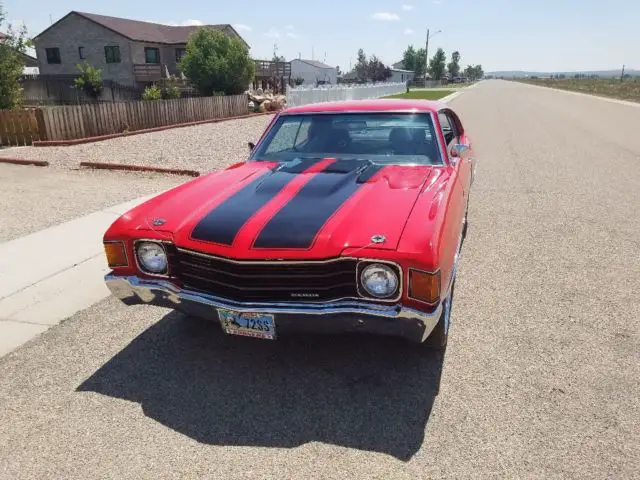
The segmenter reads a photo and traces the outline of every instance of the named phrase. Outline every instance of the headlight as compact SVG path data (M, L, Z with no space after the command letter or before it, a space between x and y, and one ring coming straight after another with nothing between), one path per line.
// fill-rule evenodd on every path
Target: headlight
M136 244L136 253L139 265L144 272L155 274L165 274L168 270L168 265L166 253L163 247L159 243L143 241Z
M373 264L366 267L362 272L360 279L361 284L367 293L376 298L387 298L392 296L397 292L399 282L397 274L388 266L381 264Z

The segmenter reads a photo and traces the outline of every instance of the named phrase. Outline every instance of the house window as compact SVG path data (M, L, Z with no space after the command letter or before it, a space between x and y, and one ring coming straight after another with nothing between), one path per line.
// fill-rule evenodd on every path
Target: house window
M61 62L60 49L56 47L57 48L45 48L46 52L47 62L49 64L60 64Z
M176 63L179 63L186 52L186 48L176 48L175 52L176 54Z
M121 61L119 46L105 46L105 55L106 63L120 63Z
M145 50L145 62L148 64L159 64L160 62L160 53L158 48L146 47Z
M85 51L85 47L84 46L80 46L79 48L78 46L78 55L80 59L86 59Z

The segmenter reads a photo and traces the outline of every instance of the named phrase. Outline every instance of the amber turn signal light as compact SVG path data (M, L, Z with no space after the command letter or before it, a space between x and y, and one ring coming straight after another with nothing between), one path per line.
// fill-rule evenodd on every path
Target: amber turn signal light
M440 295L440 272L430 273L411 269L409 272L409 297L413 299L419 300L430 304L434 304L438 302Z
M128 262L124 242L120 241L115 241L113 242L105 242L104 247L109 267L124 267L128 266Z

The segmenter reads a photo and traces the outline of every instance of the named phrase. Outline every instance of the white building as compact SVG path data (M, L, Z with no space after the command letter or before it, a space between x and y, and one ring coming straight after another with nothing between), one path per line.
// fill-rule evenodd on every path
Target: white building
M415 75L413 71L395 68L391 68L392 76L387 80L390 82L402 82L404 83L412 81Z
M318 61L313 60L295 59L291 61L291 78L294 80L299 77L304 78L304 85L329 84L337 84L337 69Z

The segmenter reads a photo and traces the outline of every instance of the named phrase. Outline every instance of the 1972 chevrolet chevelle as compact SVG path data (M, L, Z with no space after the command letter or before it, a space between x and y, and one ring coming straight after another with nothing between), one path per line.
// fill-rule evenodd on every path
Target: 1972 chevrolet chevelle
M116 220L103 237L110 271L105 280L113 294L127 304L149 304L173 308L194 316L218 321L226 333L271 339L284 332L301 331L322 333L363 332L397 336L442 350L446 346L457 261L465 233L469 190L474 178L475 162L469 140L458 116L445 103L401 100L378 100L312 104L288 109L276 115L256 145L250 144L250 159L188 182L139 205Z

